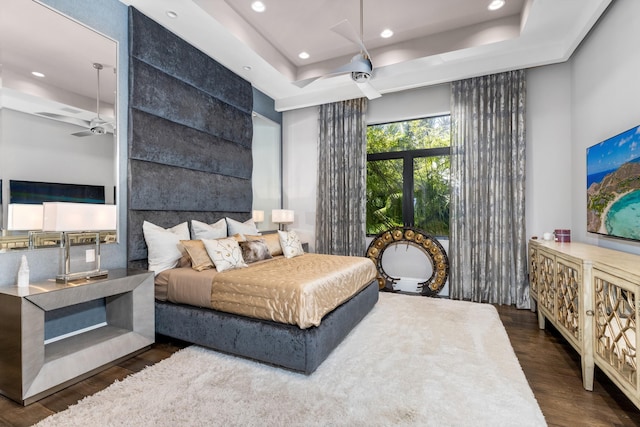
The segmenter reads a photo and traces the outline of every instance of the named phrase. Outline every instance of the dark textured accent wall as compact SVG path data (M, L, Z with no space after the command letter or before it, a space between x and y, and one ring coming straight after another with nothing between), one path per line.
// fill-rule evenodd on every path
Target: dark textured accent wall
M135 9L129 7L129 93L128 228L128 258L130 266L139 266L146 261L147 251L142 232L142 222L146 220L163 227L171 227L179 223L194 219L210 223L227 216L240 220L249 219L252 206L252 188L251 184L252 162L252 87L249 83Z

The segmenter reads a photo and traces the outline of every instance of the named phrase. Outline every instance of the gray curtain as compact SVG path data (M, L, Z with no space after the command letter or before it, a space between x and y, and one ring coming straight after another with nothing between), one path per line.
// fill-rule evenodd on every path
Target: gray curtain
M452 149L451 168L452 184L450 242L451 275L450 280L450 297L455 299L502 304L514 304L520 308L529 308L530 304L528 291L525 225L525 109L526 81L524 69L454 82L452 86L451 104L452 112Z
M318 185L316 223L316 252L330 254L364 256L366 249L366 122L365 116L368 103L366 98L361 98L319 106Z

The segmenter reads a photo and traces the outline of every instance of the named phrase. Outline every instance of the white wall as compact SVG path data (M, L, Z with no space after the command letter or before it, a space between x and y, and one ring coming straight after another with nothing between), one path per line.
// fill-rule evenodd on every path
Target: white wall
M572 167L572 236L581 241L633 253L640 253L640 244L622 240L603 237L586 232L586 148L621 132L640 124L640 52L638 45L640 38L640 0L618 0L613 2L598 24L571 59L572 71L571 76L572 88L572 156L574 160Z
M310 252L315 251L315 222L317 183L317 140L319 132L317 107L304 108L283 113L283 205L285 209L291 209L295 211L294 222L287 227L296 231L303 242L308 242Z
M441 115L450 113L450 84L442 84L440 85L394 93L385 95L380 98L370 101L367 113L367 124L376 124Z
M526 185L525 206L527 237L537 236L542 239L542 232L551 232L555 229L570 229L575 232L572 222L572 164L577 160L572 157L571 148L571 64L565 63L527 70L526 137Z
M253 201L252 210L260 210L264 212L264 220L256 224L259 230L277 230L277 224L273 223L271 213L273 209L280 209L281 203L281 133L281 125L259 114L253 113L253 122L252 154L253 158L252 183Z

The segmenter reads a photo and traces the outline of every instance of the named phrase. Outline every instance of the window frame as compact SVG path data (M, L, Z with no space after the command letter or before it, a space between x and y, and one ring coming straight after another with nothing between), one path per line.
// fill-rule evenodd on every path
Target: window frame
M402 201L402 219L404 227L415 227L415 212L413 204L414 196L414 159L419 158L427 158L451 155L451 145L446 147L426 148L410 150L396 151L367 154L367 164L371 161L378 161L402 159L403 172L402 173L403 186ZM450 113L441 115L395 121L384 123L376 123L368 124L367 127L379 126L388 124L408 122L418 120L433 119L446 116L450 117ZM367 233L367 237L375 235Z

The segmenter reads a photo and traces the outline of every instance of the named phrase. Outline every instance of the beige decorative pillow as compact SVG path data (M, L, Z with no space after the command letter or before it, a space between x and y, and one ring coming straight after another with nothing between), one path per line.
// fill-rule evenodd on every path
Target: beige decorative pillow
M193 240L210 239L214 239L223 238L227 237L227 224L224 218L212 224L208 224L195 220L191 220L191 227L193 235Z
M246 263L252 263L258 261L272 258L267 245L263 239L254 240L241 242L239 244L242 251L242 256Z
M220 272L231 269L247 267L247 265L244 261L240 247L236 239L229 237L231 238L215 239L202 239L203 243L209 256L213 262L218 272Z
M286 258L292 258L296 256L303 255L304 253L302 245L296 232L292 231L287 232L285 231L278 231L278 234L283 253Z
M260 240L260 239L264 240L267 246L272 257L284 254L283 253L282 248L280 242L279 235L276 233L271 233L258 236L246 235L245 238L250 241L253 240Z
M198 271L202 271L206 269L214 268L214 265L206 250L206 249L202 240L180 240L185 249L191 259L191 266L194 270Z

